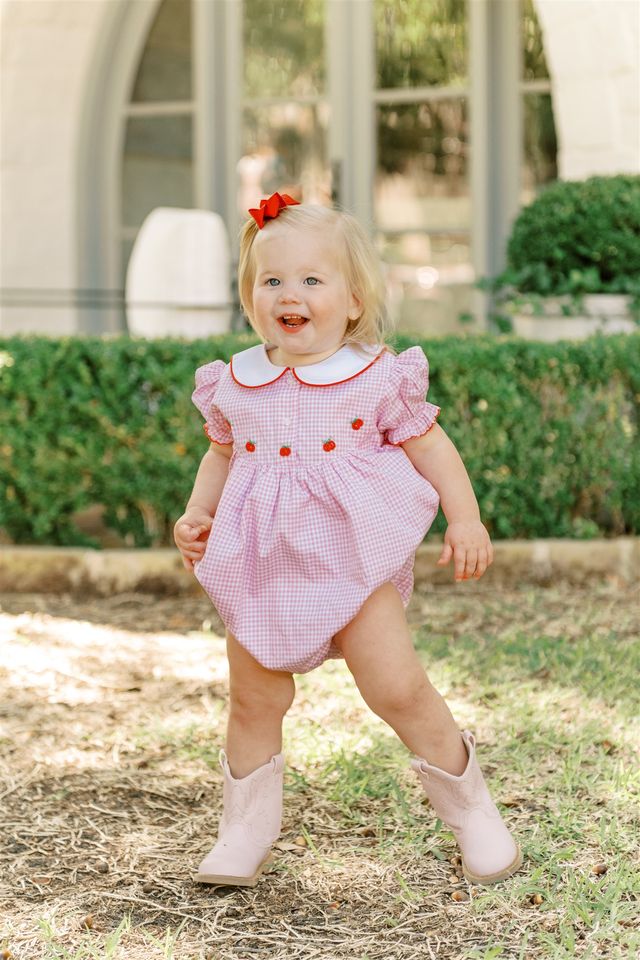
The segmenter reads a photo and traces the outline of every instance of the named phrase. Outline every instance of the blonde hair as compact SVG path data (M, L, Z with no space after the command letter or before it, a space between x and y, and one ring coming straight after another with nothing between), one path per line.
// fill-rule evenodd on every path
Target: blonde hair
M351 214L319 205L301 204L283 208L275 220L267 222L263 229L268 230L277 224L295 229L334 229L341 237L344 245L345 277L351 293L361 302L362 312L356 320L348 319L342 343L384 344L391 353L397 352L385 342L393 328L386 309L385 298L385 285L379 257L370 238L362 226ZM254 244L260 228L252 217L244 225L241 231L238 273L238 287L241 306L254 330L264 339L262 332L255 325L252 306L255 275L255 263Z

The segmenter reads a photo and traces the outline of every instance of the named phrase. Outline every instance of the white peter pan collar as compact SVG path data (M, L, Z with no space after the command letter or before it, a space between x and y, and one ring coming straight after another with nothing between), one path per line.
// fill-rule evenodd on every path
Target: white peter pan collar
M230 364L232 377L239 385L247 387L259 387L276 381L289 370L298 381L309 386L326 386L344 382L360 374L375 362L385 349L383 345L346 344L331 356L314 364L291 367L278 366L271 361L266 351L271 344L260 343L232 356Z

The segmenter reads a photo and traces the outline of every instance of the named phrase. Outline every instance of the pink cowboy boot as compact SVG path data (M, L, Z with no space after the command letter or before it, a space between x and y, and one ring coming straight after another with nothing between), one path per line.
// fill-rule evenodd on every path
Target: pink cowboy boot
M475 756L475 737L466 729L462 735L468 754L467 767L462 775L454 776L420 759L413 760L411 765L417 772L424 790L438 817L453 831L461 851L463 872L468 881L477 884L491 884L507 878L519 868L522 862L520 849L511 836L490 795Z
M254 886L264 867L270 858L270 847L280 834L281 825L284 759L281 753L272 757L270 761L242 779L233 778L225 754L221 750L220 763L224 773L223 802L223 812L219 828L217 843L200 864L194 880L201 883L223 885Z

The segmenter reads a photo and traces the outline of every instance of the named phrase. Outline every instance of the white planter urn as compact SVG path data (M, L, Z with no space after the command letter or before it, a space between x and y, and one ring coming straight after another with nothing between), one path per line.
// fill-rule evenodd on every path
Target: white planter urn
M226 227L221 217L212 211L174 208L156 208L147 216L138 233L128 265L125 290L128 329L131 335L148 338L173 337L196 339L228 332L231 324L230 253Z
M563 339L582 340L598 332L606 334L637 332L640 328L635 322L630 310L631 296L615 294L593 294L583 296L577 308L575 301L569 296L541 298L537 303L513 305L511 314L514 334L527 339L551 342Z

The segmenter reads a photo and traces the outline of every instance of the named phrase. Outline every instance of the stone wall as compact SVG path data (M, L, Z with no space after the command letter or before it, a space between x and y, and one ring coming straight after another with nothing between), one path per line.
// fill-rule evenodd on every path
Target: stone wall
M640 4L634 0L535 0L543 32L546 56L551 76L554 113L559 144L559 174L562 179L583 179L595 174L640 173Z
M2 199L0 286L32 291L26 305L3 306L0 333L28 332L36 322L39 332L61 334L74 332L77 326L75 309L69 307L70 292L81 286L78 271L77 199L79 178L77 145L87 78L104 11L110 0L93 0L81 3L76 0L10 0L0 6L1 26L2 152L0 188ZM31 305L46 296L61 305L44 311Z

